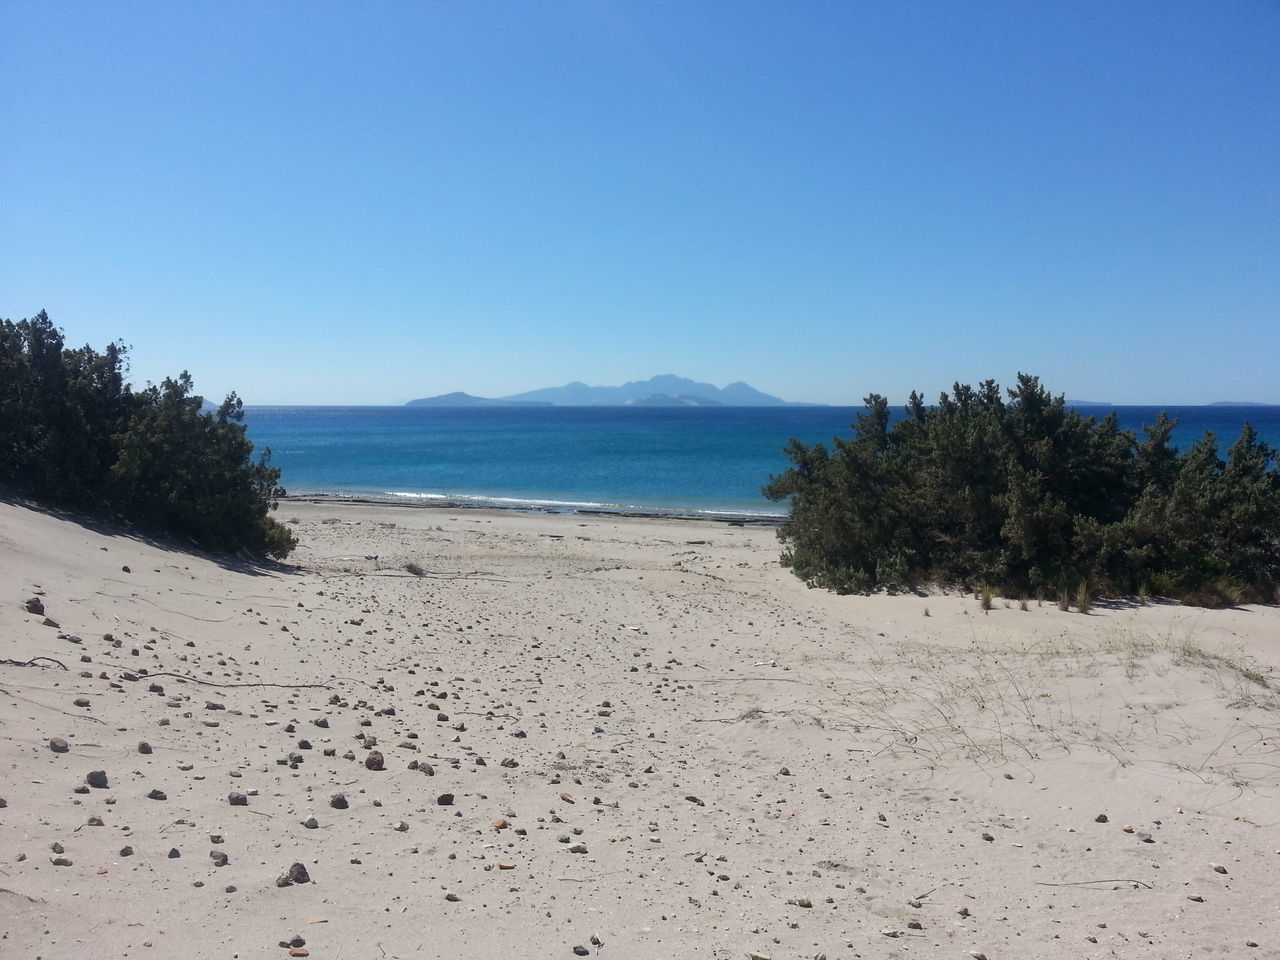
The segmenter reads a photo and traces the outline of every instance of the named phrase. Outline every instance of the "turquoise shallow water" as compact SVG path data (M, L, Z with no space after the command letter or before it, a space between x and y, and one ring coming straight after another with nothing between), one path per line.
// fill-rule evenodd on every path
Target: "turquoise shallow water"
M781 515L785 509L759 495L760 486L789 465L782 449L791 436L810 443L848 434L859 407L708 408L564 407L536 408L289 407L246 407L249 434L256 446L271 447L273 463L283 469L282 481L291 494L328 493L410 499L438 498L565 508L595 506L616 508ZM1181 421L1174 442L1189 445L1207 429L1215 432L1225 451L1247 418L1270 443L1280 446L1280 407L1117 407L1122 426L1138 430L1162 409Z

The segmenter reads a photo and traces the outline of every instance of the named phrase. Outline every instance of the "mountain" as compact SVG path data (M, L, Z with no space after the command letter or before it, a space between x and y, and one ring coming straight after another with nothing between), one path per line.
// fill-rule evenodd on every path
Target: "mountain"
M464 407L549 406L549 403L524 402L476 397L460 391L433 397L416 399L407 402L405 406L438 407Z
M666 373L646 380L629 382L620 386L593 386L577 381L558 387L543 388L503 398L509 402L540 402L558 405L588 406L636 404L657 405L662 397L667 399L662 405L784 406L792 403L764 393L742 382L732 383L723 388Z

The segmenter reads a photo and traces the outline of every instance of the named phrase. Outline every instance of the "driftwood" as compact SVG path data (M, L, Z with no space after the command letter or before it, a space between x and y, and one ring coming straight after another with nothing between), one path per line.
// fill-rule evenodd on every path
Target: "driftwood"
M160 672L156 673L139 674L139 679L151 679L161 677L171 677L205 685L222 688L271 687L289 689L333 689L332 685L322 684L257 682L234 683L222 683L200 679L196 677L174 672Z
M64 670L68 670L65 664L60 661L50 657L39 656L26 661L21 661L7 658L0 661L5 665L22 667L35 666L41 661L46 661L55 664Z

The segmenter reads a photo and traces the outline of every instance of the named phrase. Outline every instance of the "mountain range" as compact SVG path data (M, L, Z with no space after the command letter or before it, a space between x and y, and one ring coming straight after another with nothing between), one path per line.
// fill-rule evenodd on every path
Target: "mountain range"
M733 382L722 388L666 373L641 381L632 381L619 386L593 386L577 381L562 386L543 388L499 398L482 398L459 392L408 401L407 406L462 407L497 406L779 406L798 405L760 391L743 382Z

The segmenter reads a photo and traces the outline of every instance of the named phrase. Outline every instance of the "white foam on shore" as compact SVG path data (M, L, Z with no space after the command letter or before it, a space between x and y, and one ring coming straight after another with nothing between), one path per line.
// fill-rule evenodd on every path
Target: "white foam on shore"
M665 506L587 501L573 501L533 498L521 498L467 494L453 494L390 490L374 493L366 491L295 491L294 496L326 496L428 502L443 505L452 504L499 509L534 509L570 512L582 510L628 513L661 514L676 516L703 516L721 518L739 518L769 520L785 518L786 511L775 512L745 509Z

